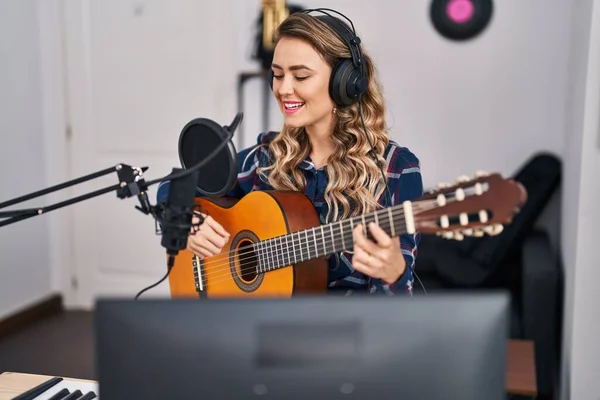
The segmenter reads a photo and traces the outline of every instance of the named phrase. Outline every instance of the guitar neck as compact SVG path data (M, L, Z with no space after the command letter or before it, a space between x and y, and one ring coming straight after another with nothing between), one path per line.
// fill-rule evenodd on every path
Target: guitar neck
M414 233L414 222L412 214L412 205L409 201L403 204L383 209L367 214L300 231L258 242L254 244L254 249L258 259L258 272L266 272L290 265L330 255L337 252L354 249L353 232L356 225L361 224L368 238L373 239L367 225L373 222L385 231L389 236L394 237L406 233Z

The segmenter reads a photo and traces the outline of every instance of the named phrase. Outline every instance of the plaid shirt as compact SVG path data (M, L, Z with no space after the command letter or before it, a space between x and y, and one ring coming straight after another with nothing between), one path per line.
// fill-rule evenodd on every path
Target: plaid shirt
M378 279L371 278L352 268L352 254L345 252L335 253L328 258L328 271L329 293L336 292L346 295L356 292L378 293L392 295L402 292L412 293L413 273L420 235L417 231L417 234L404 234L399 236L402 251L407 267L404 273L396 283L390 285L384 284ZM414 200L422 196L423 188L419 159L406 148L400 146L391 140L384 153L386 159L388 184L393 205L399 204L406 200ZM238 153L238 170L237 183L228 196L240 198L252 191L274 189L256 173L256 168L269 165L271 160L268 145L278 132L270 132L258 134L257 145L244 149ZM307 183L303 193L310 199L320 218L321 223L325 223L328 207L323 198L328 181L326 166L317 170L308 156L299 166L303 170ZM162 182L158 187L157 202L166 201L168 194L168 182ZM387 206L388 195L384 192L379 200L380 204Z

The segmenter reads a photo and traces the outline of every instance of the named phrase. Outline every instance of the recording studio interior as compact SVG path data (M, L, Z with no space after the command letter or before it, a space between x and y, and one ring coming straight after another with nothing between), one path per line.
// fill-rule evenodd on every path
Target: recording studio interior
M596 229L600 224L600 2L592 0L218 0L0 0L0 194L0 399L84 399L247 398L596 400L600 399L600 263Z

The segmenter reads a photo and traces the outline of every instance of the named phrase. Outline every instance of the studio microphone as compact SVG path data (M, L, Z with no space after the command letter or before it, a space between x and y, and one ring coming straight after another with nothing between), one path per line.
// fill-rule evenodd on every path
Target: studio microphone
M168 267L172 268L175 258L179 251L187 248L187 241L192 225L192 220L195 204L196 181L198 180L199 170L194 170L187 174L171 180L169 186L169 192L166 202L162 205L161 226L162 234L161 245L165 248L168 255ZM184 170L178 168L173 168L172 174L178 173Z

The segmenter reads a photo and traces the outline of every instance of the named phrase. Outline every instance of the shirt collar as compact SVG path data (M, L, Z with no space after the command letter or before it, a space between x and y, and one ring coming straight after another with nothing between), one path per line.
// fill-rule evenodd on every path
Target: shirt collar
M317 170L311 158L307 155L305 159L299 164L299 168L308 171L313 172L317 172ZM324 171L326 170L326 166L325 166L320 169L320 170Z

